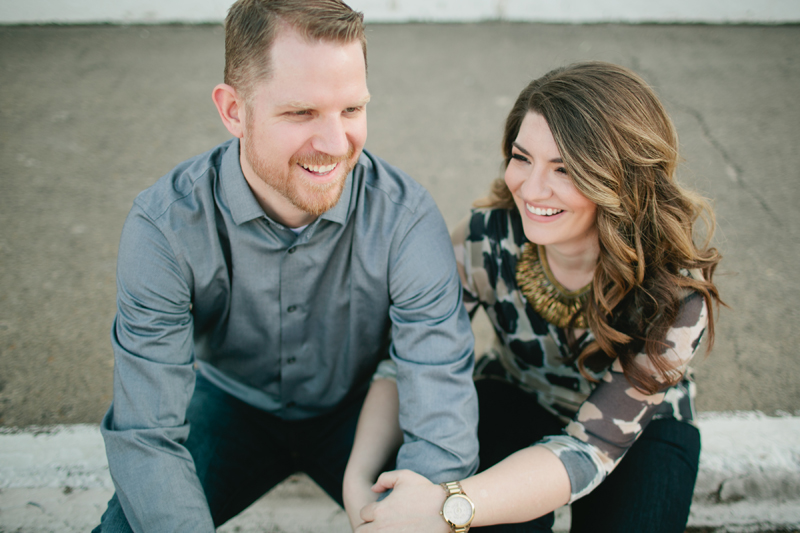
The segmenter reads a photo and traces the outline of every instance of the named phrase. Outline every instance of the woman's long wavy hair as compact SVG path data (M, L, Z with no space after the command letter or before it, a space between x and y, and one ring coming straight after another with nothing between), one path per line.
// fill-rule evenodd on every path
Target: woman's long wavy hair
M602 62L587 62L556 69L530 83L520 94L507 119L502 147L506 167L510 163L512 143L516 140L523 119L530 111L546 118L566 168L579 191L596 204L600 251L590 298L585 309L587 321L596 339L577 356L577 364L587 378L586 364L594 357L618 358L629 381L644 392L653 393L681 379L662 356L667 332L675 322L688 289L704 297L708 313L707 346L709 351L714 341L714 309L722 302L711 277L722 256L708 245L714 230L714 215L705 199L682 188L674 181L679 156L676 130L654 91L637 75L624 67ZM511 193L502 178L495 181L489 198L475 205L516 209ZM639 352L645 351L660 380L633 361ZM700 246L695 244L694 231L698 217L706 222L705 240ZM683 275L681 269L700 269L703 280Z

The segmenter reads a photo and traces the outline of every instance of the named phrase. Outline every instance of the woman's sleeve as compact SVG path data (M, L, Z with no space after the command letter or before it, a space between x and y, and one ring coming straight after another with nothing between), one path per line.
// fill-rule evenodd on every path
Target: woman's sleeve
M473 248L480 245L469 239L469 233L471 218L477 214L472 213L460 222L451 233L451 239L454 249L459 276L462 284L464 305L470 317L473 317L479 305L479 292L475 285L475 280L473 275L471 257L474 251Z
M637 390L625 377L620 362L616 360L564 430L562 435L547 437L534 445L549 448L564 464L570 477L571 493L570 503L589 493L611 473L640 435L664 401L672 401L675 396L683 393L681 384L666 388L649 396ZM685 299L676 322L668 332L662 356L671 369L670 377L678 378L684 374L699 345L707 323L707 311L704 299L695 293ZM663 383L662 379L645 354L641 353L636 358L636 362L651 373L654 378Z

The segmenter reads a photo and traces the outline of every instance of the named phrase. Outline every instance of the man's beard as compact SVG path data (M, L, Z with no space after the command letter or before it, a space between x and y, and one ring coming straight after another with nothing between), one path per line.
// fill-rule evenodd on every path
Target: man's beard
M347 154L342 157L335 157L321 153L317 153L306 156L292 156L288 168L279 168L260 158L251 139L248 135L244 140L246 157L258 177L279 194L285 198L294 206L304 212L316 217L328 211L337 204L342 194L347 176L354 167L357 161L354 157L354 148L351 144ZM344 164L344 172L336 180L323 184L316 183L303 177L293 176L293 173L301 173L306 171L298 165L329 165L336 163L341 165L333 172L342 172L341 164Z

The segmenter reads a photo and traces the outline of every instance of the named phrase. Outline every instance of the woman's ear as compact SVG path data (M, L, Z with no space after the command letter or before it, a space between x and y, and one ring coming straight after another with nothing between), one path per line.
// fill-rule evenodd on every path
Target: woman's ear
M244 101L239 95L234 87L223 83L216 86L212 92L212 98L218 111L224 125L229 132L234 136L238 138L242 138L244 133Z

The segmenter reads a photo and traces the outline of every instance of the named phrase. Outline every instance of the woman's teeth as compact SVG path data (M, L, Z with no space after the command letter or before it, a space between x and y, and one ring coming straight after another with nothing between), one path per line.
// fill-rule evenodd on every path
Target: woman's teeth
M327 173L331 171L336 167L336 163L328 165L311 165L301 164L302 167L307 170L318 174L322 174Z
M549 208L544 209L531 206L526 203L526 209L531 213L536 215L545 216L549 216L557 214L562 212L564 210Z

